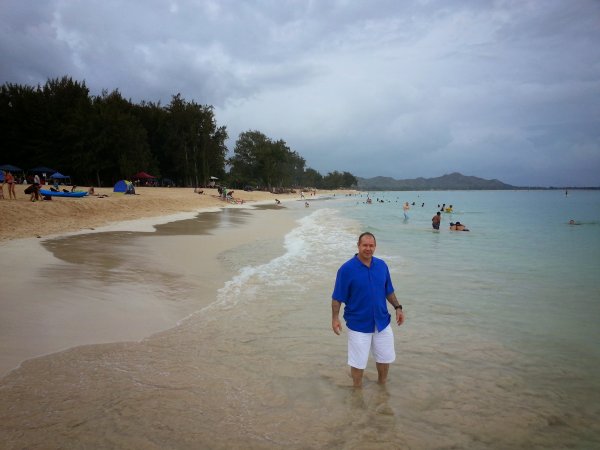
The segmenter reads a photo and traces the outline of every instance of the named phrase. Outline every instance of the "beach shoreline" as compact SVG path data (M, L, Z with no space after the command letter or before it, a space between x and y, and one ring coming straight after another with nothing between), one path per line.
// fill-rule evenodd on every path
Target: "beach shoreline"
M54 197L52 201L29 201L30 195L23 193L28 185L16 185L17 200L9 200L6 191L5 199L0 201L0 246L10 240L26 238L54 237L72 232L93 231L97 228L121 222L143 219L158 222L171 219L167 216L176 216L171 220L177 220L177 214L194 213L247 204L275 203L276 198L282 202L301 199L300 193L278 194L262 191L253 191L233 190L233 196L238 203L227 202L219 197L217 189L202 188L201 194L195 193L193 188L136 187L136 195L127 195L113 192L113 188L95 188L95 195L77 198ZM357 193L352 190L326 191L316 191L316 197L327 195L343 195ZM77 191L87 191L88 187L78 187ZM307 201L315 197L305 193Z
M141 219L110 224L92 231L81 230L52 237L15 239L0 246L0 270L5 277L0 305L3 312L0 322L0 378L28 360L80 346L120 342L136 342L173 327L186 317L215 301L217 291L233 275L219 255L257 239L280 239L294 224L276 218L277 211L263 211L245 208L228 212L227 216L245 214L236 226L241 232L232 233L232 228L220 225L219 218L225 212L218 210L207 210L200 213L161 216L158 224L155 219ZM174 219L192 221L201 215L205 223L196 224L197 235L163 235L153 227L168 224L172 230ZM134 248L135 254L127 253Z
M3 314L0 320L0 377L4 376L26 360L82 345L139 340L172 327L185 317L213 301L217 291L232 275L219 259L219 255L233 248L260 239L280 240L294 226L275 209L262 209L277 199L284 203L300 199L298 194L277 195L264 192L242 192L235 197L244 199L244 203L232 204L217 198L211 191L195 195L191 189L163 188L140 188L140 195L79 199L62 199L32 203L25 199L0 201L0 205L13 212L18 217L32 215L38 218L24 221L17 227L7 229L5 219L0 244L0 271L4 279L0 304ZM133 280L137 287L118 279L112 280L114 268L102 266L103 256L119 248L122 242L111 242L125 234L128 241L135 242L144 261L135 271L143 283ZM192 278L198 283L177 294L183 300L176 302L166 301L166 288L159 295L147 290L142 284L153 285L157 279L173 277L189 269L195 271ZM202 217L202 223L193 225L198 235L182 236L177 240L160 236L160 226ZM220 223L226 210L226 216L244 217L236 220L238 232L234 233ZM66 212L64 217L51 217L55 208ZM106 272L110 278L98 282L93 279ZM61 255L52 249L64 247L65 238L69 243ZM152 244L147 244L143 237L152 236ZM124 302L122 292L130 292ZM199 247L200 252L187 250Z

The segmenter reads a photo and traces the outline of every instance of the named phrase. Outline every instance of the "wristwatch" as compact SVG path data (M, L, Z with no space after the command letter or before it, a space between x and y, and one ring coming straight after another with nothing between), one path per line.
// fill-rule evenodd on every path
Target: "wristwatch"
M398 309L402 310L402 305L400 304L396 306L394 306L395 311L396 310L398 310Z

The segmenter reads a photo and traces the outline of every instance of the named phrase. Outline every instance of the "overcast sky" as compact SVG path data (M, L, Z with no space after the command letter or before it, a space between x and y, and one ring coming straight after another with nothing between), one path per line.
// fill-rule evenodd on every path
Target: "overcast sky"
M333 170L348 171L359 177L387 176L397 178L435 177L454 172L521 185L550 186L600 186L600 0L435 1L431 0L316 0L310 1L178 0L0 0L0 81L32 85L65 75L86 83L93 95L116 89L135 102L144 100L169 104L172 95L179 93L187 100L214 106L218 125L227 126L231 151L240 132L257 129L274 140L282 139L323 175Z

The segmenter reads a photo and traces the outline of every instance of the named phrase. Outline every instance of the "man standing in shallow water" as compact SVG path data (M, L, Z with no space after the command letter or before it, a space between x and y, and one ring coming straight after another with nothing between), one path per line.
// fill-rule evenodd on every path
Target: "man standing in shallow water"
M436 215L433 216L432 221L432 225L433 229L438 230L439 230L441 221L441 213L437 211Z
M335 334L340 335L342 328L338 313L344 302L344 319L348 328L348 360L354 387L361 387L364 371L371 351L375 359L378 375L378 381L381 385L386 383L390 363L395 360L394 337L390 323L392 318L388 312L386 300L394 307L396 323L400 326L404 321L404 314L395 294L387 264L382 260L373 256L376 248L376 239L372 233L366 232L360 235L358 241L358 253L338 269L332 299L332 328Z

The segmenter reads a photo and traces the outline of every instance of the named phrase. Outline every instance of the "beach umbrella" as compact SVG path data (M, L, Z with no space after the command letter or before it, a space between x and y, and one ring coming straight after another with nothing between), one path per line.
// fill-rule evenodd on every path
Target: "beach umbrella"
M3 171L18 172L22 172L22 169L16 166L10 164L0 165L0 170Z

